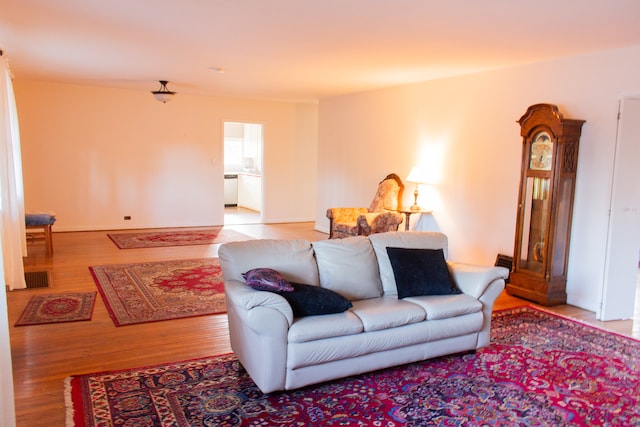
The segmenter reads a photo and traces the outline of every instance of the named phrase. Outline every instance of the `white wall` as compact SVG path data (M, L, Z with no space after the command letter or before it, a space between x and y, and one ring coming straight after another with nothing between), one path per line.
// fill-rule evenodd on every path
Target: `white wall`
M565 117L586 120L581 137L567 289L569 303L595 312L602 280L615 139L618 100L625 94L640 94L640 46L630 48L442 80L421 83L320 100L319 113L318 191L317 195L316 228L325 231L329 228L325 213L327 207L348 206L368 206L378 181L388 173L396 172L404 179L413 165L421 161L434 162L434 167L442 167L441 180L420 193L429 196L422 203L434 209L435 227L449 236L450 256L453 260L493 264L497 253L512 254L522 139L516 122L531 104L542 103L556 104ZM410 204L413 185L406 183L405 200Z
M314 221L316 197L317 177L318 123L318 104L295 104L288 125L279 130L278 134L274 133L273 125L265 124L264 149L264 168L263 177L265 188L263 195L264 201L264 222L289 222ZM279 215L271 215L270 212L277 212Z
M264 193L267 201L263 215L265 222L309 221L314 219L315 194L298 195L299 186L316 188L315 160L312 165L298 161L301 150L316 153L317 105L195 96L178 93L168 104L159 103L147 92L31 81L16 79L14 83L20 123L24 166L25 202L27 210L54 210L58 216L55 229L59 231L131 228L219 225L223 223L223 121L257 122L265 125L265 166ZM132 221L124 221L124 215L131 215Z
M6 295L7 284L5 283L4 266L2 253L1 234L0 237L0 425L4 427L12 427L16 425L15 418L15 409L11 352L7 302Z

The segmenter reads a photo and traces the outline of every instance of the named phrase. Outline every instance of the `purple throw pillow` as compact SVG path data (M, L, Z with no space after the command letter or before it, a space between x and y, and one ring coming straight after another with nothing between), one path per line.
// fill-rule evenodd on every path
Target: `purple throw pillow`
M243 278L246 280L246 284L254 289L276 292L291 292L295 289L289 284L279 272L269 268L257 268L248 271L242 274Z

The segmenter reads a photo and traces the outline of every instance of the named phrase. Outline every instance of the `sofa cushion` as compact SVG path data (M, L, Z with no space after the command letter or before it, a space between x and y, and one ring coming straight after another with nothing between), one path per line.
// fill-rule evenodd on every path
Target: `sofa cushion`
M419 322L396 328L390 328L368 333L363 333L320 340L316 340L299 343L289 343L287 351L287 370L291 371L306 367L368 355L377 359L389 357L389 353L382 353L390 350L399 349L409 357L413 353L417 352L421 355L415 360L467 350L474 348L477 341L477 333L483 327L483 317L482 312L432 321ZM372 359L361 359L350 361L355 368L351 370L352 374L371 370L367 365ZM331 367L322 367L322 369L331 369Z
M426 249L404 248L387 247L386 249L393 269L398 294L398 298L402 298L414 296L457 294L461 293L454 280L445 260L442 249Z
M255 268L270 268L276 270L289 282L304 283L314 285L319 285L318 272L313 250L309 241L305 240L287 240L261 239L226 243L221 245L217 252L225 281L232 280L244 281L241 274Z
M423 321L426 317L426 313L420 306L404 300L399 300L395 297L381 297L373 299L353 301L353 307L351 310L362 322L365 332L375 331L402 326Z
M278 294L284 297L290 305L293 311L294 317L298 317L328 314L341 313L352 307L351 302L337 293L325 288L305 284L291 283L294 291L288 292L278 292Z
M447 239L446 235L436 232L426 232L413 231L409 232L392 232L373 234L368 236L372 244L377 259L384 295L397 295L397 290L393 270L386 249L388 247L416 248L435 249L442 249L446 260L447 256Z
M357 236L341 239L336 239L313 242L312 244L315 254L319 272L320 286L324 288L333 290L350 300L357 300L381 297L382 293L382 284L380 280L376 257L370 242L365 236Z
M258 290L288 292L295 290L284 278L280 273L272 269L266 268L256 268L242 274L243 278L246 280L246 284L254 289Z
M483 304L475 298L466 294L454 294L452 295L418 296L405 298L404 301L411 302L420 306L426 311L426 320L433 320L444 319L478 312L482 310Z
M288 332L288 342L293 343L298 343L342 336L358 334L363 332L363 325L359 318L349 310L340 313L315 316L308 316L295 319Z

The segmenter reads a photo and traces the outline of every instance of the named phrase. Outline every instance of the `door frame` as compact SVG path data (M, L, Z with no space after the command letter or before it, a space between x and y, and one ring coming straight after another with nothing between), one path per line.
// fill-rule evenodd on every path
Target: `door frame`
M609 210L609 219L603 279L596 318L603 321L625 319L633 317L637 284L638 265L640 253L640 191L637 184L640 180L640 169L637 165L640 161L640 95L623 97L619 102L618 118Z
M225 130L225 123L237 123L245 125L257 125L261 127L260 138L260 160L259 158L261 179L259 193L260 191L259 216L259 223L264 223L265 213L265 187L265 131L266 125L262 122L231 119L223 119L221 128L222 130L222 142L221 146L222 154L222 167L223 171L222 178L224 181L225 167L225 139L226 135ZM223 223L224 221L224 203L222 204L223 216Z

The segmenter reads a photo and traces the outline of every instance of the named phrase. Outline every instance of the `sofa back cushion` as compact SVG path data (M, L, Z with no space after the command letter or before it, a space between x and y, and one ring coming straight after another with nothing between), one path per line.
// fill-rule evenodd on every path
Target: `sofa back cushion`
M384 296L398 295L394 274L386 248L388 247L411 248L438 249L442 249L446 260L448 256L447 251L447 236L438 232L426 232L413 231L409 232L391 232L375 234L368 236L374 250L377 259L380 277L382 283Z
M319 280L318 271L310 242L306 240L281 240L264 239L225 243L219 248L218 255L223 275L225 281L234 280L244 281L242 274L256 268L269 268L277 271L289 282L293 282L319 286Z
M360 300L380 297L382 293L382 284L380 280L377 260L370 242L366 236L356 236L342 239L335 239L313 242L312 244L315 254L319 272L320 286L336 292L350 300Z

